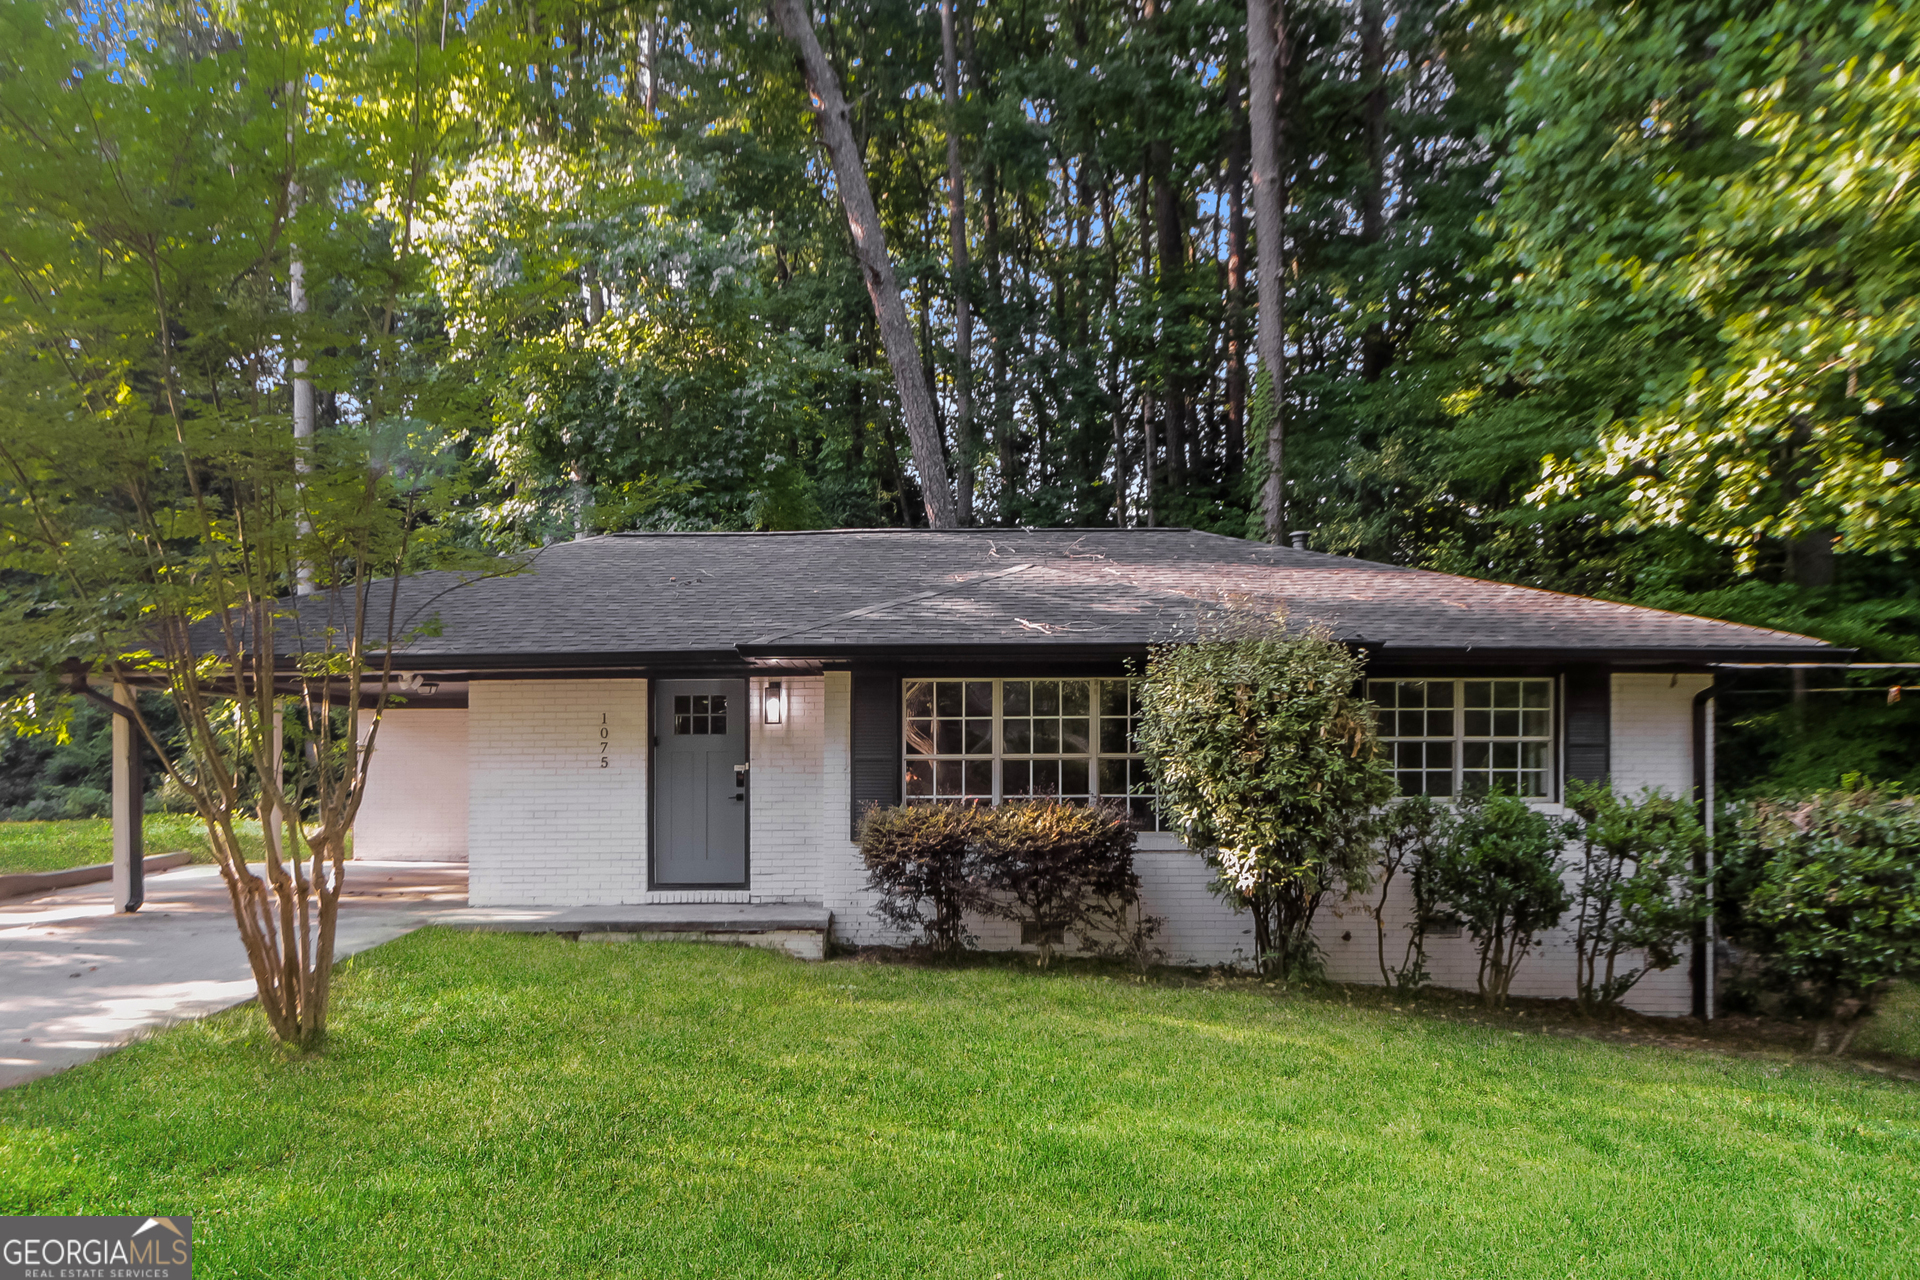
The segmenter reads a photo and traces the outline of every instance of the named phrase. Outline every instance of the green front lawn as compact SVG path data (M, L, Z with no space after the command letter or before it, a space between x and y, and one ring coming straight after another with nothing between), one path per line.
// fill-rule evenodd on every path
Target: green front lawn
M340 974L332 1046L309 1060L276 1055L252 1009L177 1028L95 1064L0 1095L0 1214L193 1213L201 1277L230 1276L1261 1276L1899 1276L1920 1266L1920 1086L1837 1069L1622 1046L1328 1001L1001 967L938 971L843 961L809 966L767 953L692 945L571 943L559 938L425 931L354 959Z
M112 826L110 818L0 823L0 874L57 871L112 861ZM145 817L144 836L147 855L184 851L194 854L196 861L213 861L202 821L193 815L150 814ZM243 824L242 840L250 834L257 840L258 822Z
M1912 983L1894 984L1887 994L1881 998L1874 1017L1860 1033L1857 1043L1861 1051L1877 1051L1920 1059L1920 986Z

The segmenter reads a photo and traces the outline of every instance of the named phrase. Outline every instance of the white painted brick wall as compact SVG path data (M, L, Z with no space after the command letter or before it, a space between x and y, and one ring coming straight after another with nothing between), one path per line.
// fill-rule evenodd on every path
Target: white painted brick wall
M1653 787L1674 795L1688 795L1693 785L1693 747L1692 702L1696 693L1710 684L1712 677L1702 674L1614 674L1611 689L1611 769L1616 792L1636 795L1643 787Z
M1692 786L1692 698L1711 681L1706 675L1614 674L1611 693L1611 768L1615 790L1633 795L1650 786L1672 795L1688 795ZM1323 906L1315 931L1328 960L1329 975L1340 981L1379 983L1375 922L1355 903L1330 902ZM1512 989L1515 995L1546 998L1572 997L1577 977L1570 928L1552 931L1522 962ZM1650 1014L1685 1015L1691 1010L1691 987L1685 956L1673 969L1647 974L1630 992L1627 1005ZM1478 960L1470 936L1428 940L1428 969L1436 985L1466 990L1476 989ZM1396 883L1385 905L1389 967L1400 964L1412 915L1409 886ZM1570 867L1567 877L1570 888L1576 878ZM1547 810L1557 815L1565 812L1556 806Z
M462 861L467 860L469 784L466 709L392 708L383 713L374 745L365 794L355 823L354 846L356 857L381 860Z
M833 912L835 938L850 945L898 941L877 919L856 844L849 837L851 677L843 671L817 677L783 677L789 705L784 725L762 724L763 680L752 681L751 887L745 891L646 891L646 694L644 681L475 682L467 724L471 785L468 847L475 905L591 905L636 902L820 902ZM1165 837L1146 836L1136 858L1146 909L1167 921L1158 941L1174 964L1217 964L1243 962L1252 952L1250 922L1209 891L1212 869ZM1649 784L1677 792L1691 785L1691 699L1703 676L1630 675L1614 677L1613 759L1617 782L1633 790ZM1327 902L1316 929L1336 981L1377 982L1373 923L1355 903ZM1569 938L1560 930L1525 960L1515 982L1516 995L1570 996L1574 970ZM1470 938L1429 940L1429 970L1439 985L1471 990L1477 963ZM1685 1013L1690 1002L1686 971L1683 967L1644 978L1628 1002L1648 1013ZM1398 964L1411 907L1402 884L1387 902L1389 963ZM1005 922L975 921L981 946L1015 946L1018 933ZM598 769L597 730L603 712L613 729L609 769Z
M647 689L645 680L473 681L468 719L470 903L477 906L530 905L574 906L636 903L645 900L647 871ZM603 719L609 730L604 769L599 734Z
M1174 964L1205 965L1242 963L1253 954L1251 922L1210 891L1213 870L1165 835L1144 835L1136 859L1145 909L1166 921L1157 942ZM1705 677L1638 674L1614 677L1613 755L1616 783L1634 789L1652 785L1679 794L1691 786L1691 701ZM866 893L858 849L842 835L825 846L830 851L824 878L836 939L851 944L898 942L872 915L873 895ZM1316 921L1316 936L1327 958L1329 976L1337 981L1378 984L1375 924L1358 902L1328 898ZM1512 986L1515 996L1571 999L1576 974L1570 929L1550 933L1523 961ZM1650 1014L1685 1015L1691 1007L1690 985L1684 960L1679 967L1645 976L1626 999L1629 1006ZM1470 991L1476 989L1478 960L1471 936L1428 939L1428 969L1436 985ZM1389 893L1384 912L1389 967L1401 963L1412 911L1405 878ZM1003 922L974 922L983 947L1014 946L1018 933ZM847 677L830 675L841 682L838 703L829 684L829 720L844 751ZM845 791L835 795L835 814L845 814ZM836 765L844 773L844 753Z
M841 722L838 760L827 747L827 677L783 678L788 704L784 724L769 727L761 714L764 680L751 681L749 719L751 774L749 887L744 890L647 890L648 813L646 779L650 740L645 680L476 681L471 699L471 739L467 754L472 781L470 899L475 905L604 905L642 903L821 902L821 853L836 829L829 814L846 812L845 718L849 679L839 675ZM611 731L608 768L599 768L598 729L604 713Z
M781 725L764 724L765 677L750 681L750 876L752 902L821 902L821 855L830 845L823 841L827 803L827 677L780 677L787 706Z

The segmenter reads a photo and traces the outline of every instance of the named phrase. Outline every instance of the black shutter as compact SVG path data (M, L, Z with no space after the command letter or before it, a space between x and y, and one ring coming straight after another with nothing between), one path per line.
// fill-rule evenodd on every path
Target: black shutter
M1570 668L1565 674L1566 775L1569 780L1604 782L1610 774L1611 673L1604 667Z
M895 671L855 671L851 678L850 756L851 772L851 838L857 839L862 818L869 806L889 807L899 803L902 765L901 744L900 678Z

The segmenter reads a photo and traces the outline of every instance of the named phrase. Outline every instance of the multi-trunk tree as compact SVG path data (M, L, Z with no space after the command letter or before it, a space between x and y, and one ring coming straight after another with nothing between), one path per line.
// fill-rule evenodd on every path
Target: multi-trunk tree
M353 36L319 45L320 10L241 11L222 26L200 10L144 9L126 30L76 29L71 15L24 3L0 15L0 144L9 214L0 223L0 360L8 393L0 407L0 642L10 660L10 727L59 732L70 698L98 684L163 694L171 712L162 723L123 691L118 699L173 786L203 818L271 1030L283 1042L309 1048L325 1036L335 927L350 836L391 683L390 647L412 625L375 581L436 561L458 482L442 451L462 398L440 375L433 334L407 330L404 313L422 267L410 237L443 133L444 85L419 10L364 4ZM294 381L311 381L317 430L296 436ZM305 264L309 305L296 309L288 287L294 261ZM265 844L256 854L239 835L245 820L259 820Z

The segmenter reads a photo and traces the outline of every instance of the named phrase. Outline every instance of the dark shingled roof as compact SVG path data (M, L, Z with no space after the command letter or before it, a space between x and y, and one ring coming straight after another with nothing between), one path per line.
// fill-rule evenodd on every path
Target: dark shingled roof
M1678 662L1833 659L1843 652L1803 636L1550 592L1262 544L1183 529L1002 530L974 529L612 535L547 546L519 574L467 581L451 573L421 574L402 583L402 619L436 623L405 646L405 668L502 667L748 657L818 659L885 651L958 654L1017 646L1062 654L1128 650L1193 634L1199 612L1229 600L1286 611L1292 621L1317 623L1387 659L1550 657L1565 661Z

